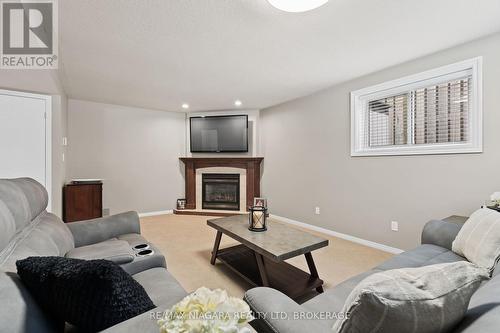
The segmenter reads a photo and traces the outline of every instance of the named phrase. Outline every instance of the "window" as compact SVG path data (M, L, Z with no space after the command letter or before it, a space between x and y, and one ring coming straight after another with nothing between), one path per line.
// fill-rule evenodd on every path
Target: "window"
M351 93L351 156L393 155L464 153L473 153L482 152L482 97L481 58L476 58L356 91Z

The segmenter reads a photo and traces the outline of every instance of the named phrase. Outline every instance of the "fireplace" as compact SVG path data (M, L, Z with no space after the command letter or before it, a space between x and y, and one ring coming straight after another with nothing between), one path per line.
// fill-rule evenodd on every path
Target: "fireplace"
M239 211L240 209L240 174L202 174L202 209L230 210Z
M247 207L252 204L255 197L260 197L260 186L262 157L179 157L184 165L185 175L185 198L186 200L185 209L174 209L174 214L193 215L220 216L229 216L247 211ZM215 174L222 174L225 178L221 180L228 182L230 187L234 189L236 180L235 174L239 174L239 191L235 194L239 196L239 204L234 198L234 192L229 204L225 203L223 209L219 208L222 206L221 199L209 200L210 202L203 202L206 198L206 185L203 185L203 175L213 178ZM205 178L205 183L215 183L210 180ZM233 179L229 182L227 178L229 173ZM213 208L215 203L217 208Z

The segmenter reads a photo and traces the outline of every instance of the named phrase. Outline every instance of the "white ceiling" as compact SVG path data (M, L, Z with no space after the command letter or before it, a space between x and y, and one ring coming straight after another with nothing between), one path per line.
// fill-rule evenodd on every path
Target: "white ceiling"
M305 13L288 13L277 10L263 0L60 0L60 32L64 87L69 97L94 101L181 112L181 103L189 103L192 111L202 110L231 109L235 99L242 99L244 108L263 108L305 95L335 84L477 38L500 30L500 0L331 0L321 8Z

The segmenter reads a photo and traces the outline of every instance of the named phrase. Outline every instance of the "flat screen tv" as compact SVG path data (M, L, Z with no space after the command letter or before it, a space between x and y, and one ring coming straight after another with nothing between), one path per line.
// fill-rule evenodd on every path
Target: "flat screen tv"
M248 152L248 115L229 115L227 116L212 116L190 117L190 149L192 153L213 153L236 152Z

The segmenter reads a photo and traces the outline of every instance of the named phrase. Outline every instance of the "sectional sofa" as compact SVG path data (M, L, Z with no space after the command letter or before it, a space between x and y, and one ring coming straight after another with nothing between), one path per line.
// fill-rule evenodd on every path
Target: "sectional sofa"
M16 261L31 256L62 256L86 259L107 259L117 263L137 281L142 285L157 308L152 312L148 312L109 328L105 332L158 332L156 321L152 314L163 311L181 300L187 293L167 270L165 258L156 247L141 236L139 220L137 213L129 212L93 220L70 223L66 224L56 216L46 211L48 200L48 196L44 187L31 178L0 180L0 299L2 303L0 307L0 332L18 333L23 332L49 333L57 331L55 324L39 307L16 274ZM149 255L139 256L133 247L144 243L151 251ZM66 330L71 331L79 329L67 325Z
M297 314L312 313L321 314L341 312L345 301L350 293L358 283L371 274L387 270L408 267L419 267L427 265L460 261L465 259L451 251L453 241L467 218L454 217L444 220L434 220L427 223L423 229L420 246L395 256L374 268L351 278L300 305L285 295L274 289L260 287L249 290L245 295L245 299L255 313L287 313L286 318L293 318ZM459 333L493 333L500 332L500 269L497 264L490 280L484 283L475 293L472 297L466 314L462 321L452 332ZM307 332L324 333L331 333L333 325L336 319L324 314L323 319L315 320L306 319L302 320L283 320L284 316L262 316L251 323L258 332L285 333L300 333ZM426 318L419 318L419 320L426 320Z

